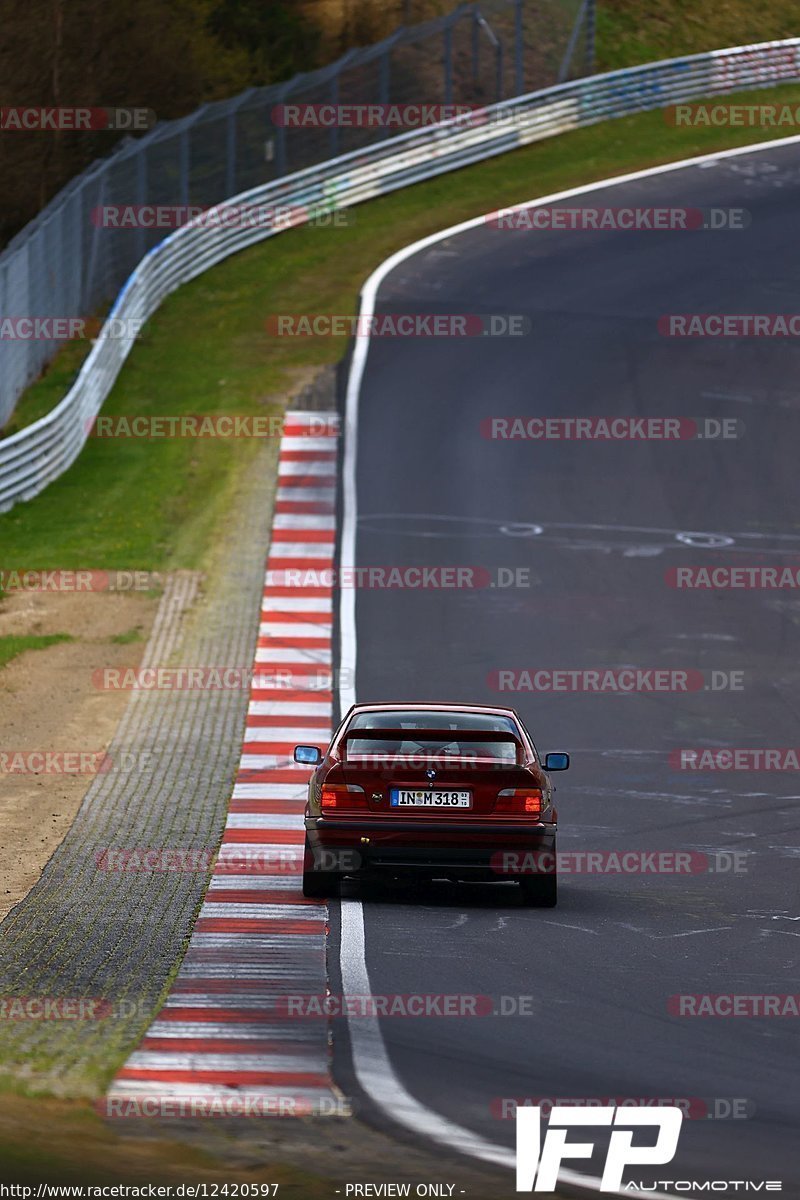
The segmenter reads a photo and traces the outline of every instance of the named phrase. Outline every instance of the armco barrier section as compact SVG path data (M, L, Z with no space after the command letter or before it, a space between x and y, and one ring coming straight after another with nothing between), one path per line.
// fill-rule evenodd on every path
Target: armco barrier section
M119 330L119 319L146 321L168 294L231 254L305 220L311 214L343 208L560 133L616 117L741 90L800 80L800 37L716 51L630 68L553 87L487 107L464 118L405 133L242 193L172 233L145 256L128 279L69 392L50 413L0 443L0 512L37 495L74 462L136 339L132 330L124 336L106 336L107 329ZM256 208L269 213L292 211L291 221L225 222L223 213L228 206Z

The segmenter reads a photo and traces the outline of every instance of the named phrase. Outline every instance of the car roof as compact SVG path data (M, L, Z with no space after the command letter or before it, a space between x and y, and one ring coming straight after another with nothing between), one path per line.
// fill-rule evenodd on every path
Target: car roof
M519 721L518 715L513 708L457 703L427 702L400 702L396 703L383 702L375 703L356 704L351 707L350 713L362 712L419 711L433 711L484 714L511 717Z

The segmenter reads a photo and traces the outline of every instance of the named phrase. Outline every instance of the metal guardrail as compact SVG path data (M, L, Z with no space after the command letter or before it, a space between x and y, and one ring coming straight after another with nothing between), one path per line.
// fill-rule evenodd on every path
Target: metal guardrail
M293 209L299 224L306 214L354 205L369 199L556 134L620 116L741 90L800 80L800 37L716 51L635 67L548 88L490 106L464 119L441 123L385 140L240 194L171 234L145 255L124 286L76 380L61 402L49 414L0 443L0 512L35 496L73 464L135 341L135 336L106 337L108 322L115 318L146 320L168 294L233 253L282 230L282 224L211 223L227 206Z

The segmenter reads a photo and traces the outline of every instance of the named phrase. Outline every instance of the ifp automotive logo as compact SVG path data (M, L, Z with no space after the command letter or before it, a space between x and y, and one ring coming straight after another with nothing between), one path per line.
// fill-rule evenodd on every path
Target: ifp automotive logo
M548 1127L542 1144L540 1121L542 1110L538 1107L518 1107L516 1114L517 1163L516 1170L516 1192L555 1192L563 1159L590 1159L595 1148L593 1141L567 1142L567 1133L571 1126L614 1126L609 1142L600 1188L601 1192L618 1193L622 1187L622 1176L626 1167L663 1165L671 1162L676 1154L683 1115L680 1107L668 1106L650 1109L610 1106L583 1108L568 1106L553 1106L550 1112ZM633 1145L634 1130L646 1126L657 1127L658 1133L654 1145Z

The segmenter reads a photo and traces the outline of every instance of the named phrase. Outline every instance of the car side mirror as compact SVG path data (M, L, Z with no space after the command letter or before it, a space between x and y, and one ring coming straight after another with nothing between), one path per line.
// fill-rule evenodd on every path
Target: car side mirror
M295 762L303 765L309 765L313 766L319 764L322 759L322 754L318 747L301 745L295 748L293 757Z
M544 770L548 772L555 771L565 770L569 768L570 762L569 754L562 752L555 752L546 754L544 762Z

